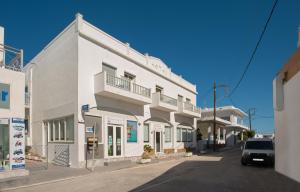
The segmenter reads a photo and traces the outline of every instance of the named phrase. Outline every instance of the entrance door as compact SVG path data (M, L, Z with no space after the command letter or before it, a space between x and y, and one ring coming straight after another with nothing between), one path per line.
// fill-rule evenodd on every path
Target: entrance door
M9 125L4 124L0 124L0 171L4 169L9 169Z
M156 132L156 136L155 134L156 138L156 144L155 142L156 146L155 144L156 148L156 152L161 152L161 136L160 132Z
M109 125L107 128L107 154L109 157L122 156L122 128L121 126L117 126Z

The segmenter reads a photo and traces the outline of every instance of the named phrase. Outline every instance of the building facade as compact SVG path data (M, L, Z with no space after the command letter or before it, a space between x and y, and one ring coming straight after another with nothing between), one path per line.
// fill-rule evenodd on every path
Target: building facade
M300 169L299 165L300 159L299 149L300 143L299 137L300 131L300 117L299 119L300 107L299 99L300 97L300 91L299 87L300 83L300 28L299 31L299 38L298 47L295 52L284 66L276 76L273 82L273 103L274 107L275 127L275 170L291 178L300 182Z
M225 106L216 108L216 144L223 146L232 146L236 144L241 138L238 137L239 133L242 138L242 132L249 129L243 122L243 118L247 116L245 112L233 106ZM201 117L198 121L197 125L201 133L203 142L206 145L212 145L214 140L213 135L213 123L214 121L213 108L206 108L202 110Z
M83 167L93 155L100 162L114 160L139 158L143 152L144 145L150 145L155 151L157 155L182 152L187 148L196 148L195 133L197 118L201 117L201 110L196 105L196 97L197 93L196 86L185 80L180 76L173 73L170 68L159 59L146 54L142 54L131 48L128 43L123 43L92 25L83 19L82 15L77 14L76 19L43 49L25 68L28 95L30 95L28 111L29 121L29 127L27 141L33 147L38 145L44 146L40 153L44 156L47 152L49 161L60 163L66 163L73 167ZM97 145L91 148L90 142L96 141Z
M25 116L24 103L25 75L21 72L23 64L23 51L4 44L4 28L0 26L0 179L15 176L19 176L29 174L25 169L25 144L24 139L25 135L24 114Z

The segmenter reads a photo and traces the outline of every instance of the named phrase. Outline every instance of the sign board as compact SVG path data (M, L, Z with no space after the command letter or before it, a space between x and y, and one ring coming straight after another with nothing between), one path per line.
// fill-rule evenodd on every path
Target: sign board
M86 127L86 133L94 133L94 127Z
M108 117L107 120L107 124L118 125L123 125L123 120L119 118L114 118Z
M89 104L85 104L87 105L82 105L81 109L83 113L84 112L89 112Z
M10 125L10 165L11 169L24 169L25 167L25 126L24 119L20 118L11 118Z
M11 85L7 84L0 83L0 109L10 109L10 86Z

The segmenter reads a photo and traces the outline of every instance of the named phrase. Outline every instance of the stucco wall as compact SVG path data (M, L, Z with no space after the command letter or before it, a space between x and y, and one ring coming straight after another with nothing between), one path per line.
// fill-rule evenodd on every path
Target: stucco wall
M74 114L75 126L75 140L77 140L78 133L77 124L77 78L77 38L75 25L71 24L66 28L64 32L60 34L30 62L25 69L27 78L26 79L30 80L29 86L31 97L30 109L32 112L31 121L32 143L34 146L47 144L46 134L47 130L43 129L43 121L68 116ZM76 142L70 145L70 158L76 161L71 162L72 166L77 162L78 156ZM54 153L54 151L50 148L49 153Z
M300 160L300 148L299 150L300 142L299 136L300 134L300 120L299 116L300 112L300 104L299 100L300 96L300 91L299 87L300 83L300 74L299 72L283 85L284 97L284 101L283 110L279 111L275 111L275 155L276 153L275 167L276 171L281 173L300 182L300 168L299 164Z
M10 70L2 68L0 68L0 83L7 84L11 85L10 86L10 108L8 109L0 109L0 118L9 118L13 117L24 118L25 114L25 110L24 106L25 98L24 94L25 86L25 77L24 73Z

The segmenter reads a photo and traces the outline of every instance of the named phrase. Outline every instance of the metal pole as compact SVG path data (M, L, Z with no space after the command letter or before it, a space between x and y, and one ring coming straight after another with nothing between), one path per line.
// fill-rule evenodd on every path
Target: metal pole
M93 132L93 150L92 157L92 161L94 164L95 154L95 138L96 132L95 134L96 130L95 132L96 128L96 123L94 123ZM92 168L92 171L94 171L94 165Z
M250 131L252 130L252 126L251 121L252 120L251 113L251 109L248 110L249 121L249 125Z
M216 149L216 132L215 134L216 130L216 82L214 82L214 89L213 87L214 91L214 114L213 129L213 150L215 153Z

